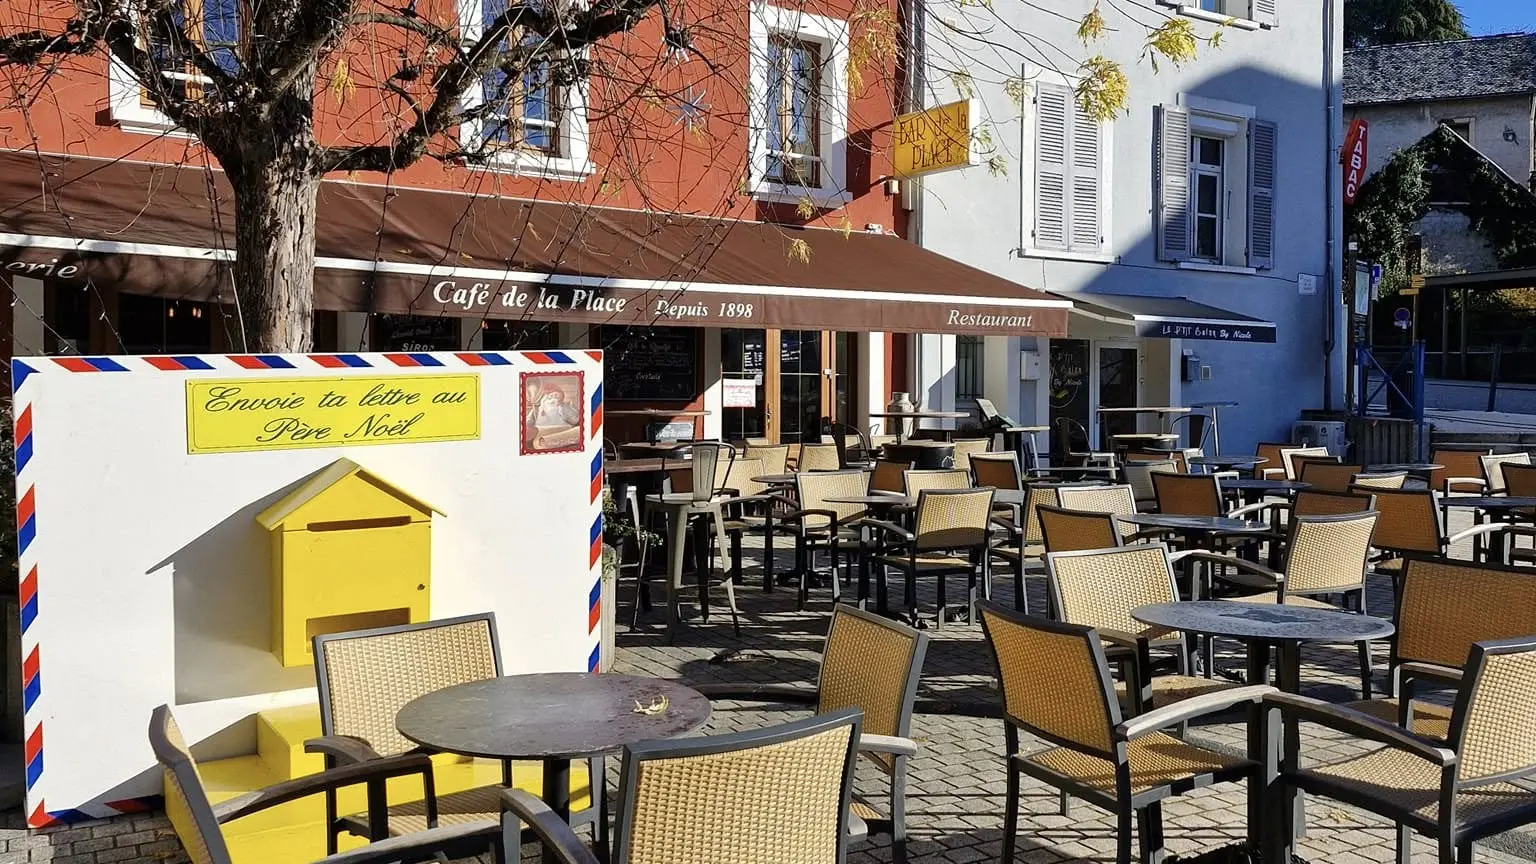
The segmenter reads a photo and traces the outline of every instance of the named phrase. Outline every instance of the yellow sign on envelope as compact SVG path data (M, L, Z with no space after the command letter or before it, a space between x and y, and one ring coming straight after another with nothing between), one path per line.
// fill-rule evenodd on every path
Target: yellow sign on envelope
M480 438L479 376L474 374L392 376L191 380L186 383L188 453L196 454L383 444L472 440Z
M910 177L977 164L978 160L973 144L972 124L977 114L975 100L963 100L896 117L893 134L893 164L895 176Z

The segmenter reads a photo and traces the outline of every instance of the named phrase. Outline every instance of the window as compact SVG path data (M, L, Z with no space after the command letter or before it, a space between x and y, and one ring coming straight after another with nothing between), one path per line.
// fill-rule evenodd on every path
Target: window
M816 207L838 207L852 199L846 188L847 67L848 37L846 22L790 9L754 4L752 12L749 93L751 140L749 183L750 193L759 199L792 203L808 200Z
M140 40L161 70L163 93L176 100L196 100L201 98L208 79L198 71L190 56L177 43L184 39L191 50L208 55L219 68L231 74L239 72L242 30L239 0L172 0L171 23L176 29L169 33L152 23L141 21ZM110 62L109 89L111 116L125 128L162 131L174 126L155 106L155 101L130 71L114 59Z
M1176 13L1192 18L1230 25L1245 30L1256 30L1261 27L1270 28L1278 26L1277 9L1280 0L1158 0L1162 5L1175 7Z
M1273 267L1277 130L1274 124L1257 119L1251 107L1188 96L1177 106L1160 106L1157 110L1153 153L1154 185L1158 198L1155 215L1158 258L1193 268L1267 269Z
M1469 143L1472 141L1473 129L1473 120L1470 118L1457 118L1455 119L1440 119L1439 124L1445 126Z
M956 372L955 393L956 405L963 410L974 410L975 399L984 396L982 367L984 348L983 336L956 336Z
M490 105L465 124L461 132L461 142L466 149L481 156L484 164L521 173L565 179L580 179L592 174L587 137L585 82L563 85L557 81L556 62L545 61L523 70L519 80L511 80L506 70L492 69L465 94L464 107L468 110ZM509 11L509 0L465 0L459 5L464 18L461 29L463 41L471 45ZM517 39L531 41L539 37L513 30L502 47Z
M1026 227L1022 255L1032 255L1100 258L1108 251L1109 220L1107 187L1109 172L1109 124L1096 121L1078 107L1070 80L1029 67L1025 71L1026 77L1045 78L1036 82L1032 109L1026 116L1024 165L1033 164L1033 188L1025 191Z

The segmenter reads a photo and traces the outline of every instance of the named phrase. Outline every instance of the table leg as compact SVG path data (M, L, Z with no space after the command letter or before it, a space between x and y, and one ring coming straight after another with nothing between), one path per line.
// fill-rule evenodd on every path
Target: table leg
M859 536L858 609L867 609L868 605L870 584L869 537L868 526L861 524Z
M706 513L706 517L694 521L694 564L698 590L698 605L701 618L707 622L709 614L709 604L708 591L710 574L712 569L709 552L710 546L710 522Z
M1266 794L1276 779L1267 773L1268 766L1257 776L1250 779L1247 812L1249 841L1254 849L1260 848L1264 832L1262 828L1269 817ZM1266 753L1274 730L1266 728L1266 724L1272 715L1261 702L1248 707L1247 751L1250 756ZM1250 642L1247 648L1246 683L1250 685L1262 685L1267 683L1267 672L1269 663L1270 647L1266 642Z
M543 764L543 799L555 814L568 823L570 819L569 789L570 785L570 761L566 759L546 759ZM543 864L559 864L560 858L553 850L546 848L543 855Z
M764 592L772 592L774 588L773 562L774 558L773 545L773 500L767 503L765 511L764 534L763 587Z
M1283 692L1295 694L1300 693L1299 670L1299 643L1287 641L1278 644L1278 656L1276 666L1276 686ZM1284 792L1281 807L1282 818L1289 812L1293 838L1300 839L1305 837L1306 828L1304 796L1297 790L1291 788ZM1299 723L1293 719L1284 723L1281 764L1295 766L1299 757Z
M667 634L669 642L675 638L679 623L678 592L684 565L686 537L686 511L684 506L670 505L666 508L668 535L668 569L665 586L666 620Z

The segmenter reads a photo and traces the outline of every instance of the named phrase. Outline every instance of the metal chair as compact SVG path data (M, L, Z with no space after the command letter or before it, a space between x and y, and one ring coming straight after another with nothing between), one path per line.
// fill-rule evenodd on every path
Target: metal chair
M323 754L328 769L360 765L422 751L395 729L395 718L400 709L415 698L449 686L499 677L502 673L493 613L480 614L413 624L319 635L312 640L322 736L305 741L305 752ZM433 826L427 810L435 809L437 823L457 825L497 820L499 786L485 786L389 807L384 824L390 836L410 834ZM601 785L585 782L591 778L604 778L602 756L587 761L587 778L572 773L571 799L588 793L593 805L575 817L577 824L591 824L600 845L607 842ZM378 837L369 814L340 814L335 791L325 791L328 852L335 854L340 833ZM503 786L512 783L512 764L503 762Z
M999 489L1019 490L1023 488L1023 477L1015 453L976 453L970 455L968 462L973 484L978 487L987 486Z
M1452 545L1467 539L1474 539L1510 530L1510 526L1504 523L1487 523L1447 536L1437 492L1430 489L1363 489L1358 491L1374 495L1376 508L1381 514L1372 546L1385 555L1373 564L1373 572L1390 576L1396 589L1405 559L1413 557L1448 556Z
M953 467L958 470L970 472L971 456L987 453L991 448L992 438L980 438L978 439L956 439L952 442L954 446L953 457Z
M1194 516L1225 516L1228 510L1224 505L1217 478L1213 475L1195 475L1158 472L1151 475L1158 513Z
M994 519L994 526L1004 530L1004 540L992 546L988 553L992 557L1001 559L1010 563L1014 577L1015 608L1023 612L1028 612L1026 575L1030 561L1041 561L1046 551L1038 511L1039 506L1060 506L1059 487L1038 484L1029 486L1026 491L1024 504L1014 518L1007 520Z
M367 788L371 805L367 817L372 843L340 854L332 853L315 864L408 864L473 857L491 848L498 863L504 862L501 825L493 820L440 826L432 795L432 767L428 755L417 753L367 760L286 781L233 799L216 806L211 804L199 770L168 705L161 705L153 710L147 731L151 748L162 770L166 816L193 864L232 864L232 858L222 830L224 824L288 802L323 793L334 796L338 790L362 785ZM427 793L425 821L431 828L406 835L387 837L386 781L419 775Z
M1485 486L1481 457L1493 454L1490 449L1472 449L1434 448L1431 453L1430 462L1443 466L1431 471L1429 477L1429 486L1445 495L1456 493L1475 494L1484 494Z
M863 837L864 825L849 809L861 722L858 710L843 710L770 728L725 735L658 741L627 746L624 751L612 864L649 864L653 862L694 862L712 864L761 864L768 861L802 864L843 864L847 846ZM508 838L524 823L529 824L559 864L598 864L602 860L584 849L566 824L540 798L516 789L503 793Z
M797 509L775 516L776 521L793 527L799 584L797 608L803 609L809 597L809 576L813 568L815 550L824 548L829 554L832 566L831 587L834 602L841 597L841 557L859 550L860 533L855 524L867 514L863 505L829 502L828 498L864 496L869 493L870 472L854 469L838 471L798 472L796 476Z
M885 492L900 494L905 494L905 472L912 470L913 463L881 459L875 462L870 483L870 491Z
M925 489L919 492L911 531L891 522L870 520L869 524L883 534L882 552L875 561L882 566L881 583L885 581L884 569L896 569L904 574L906 608L911 621L917 623L916 581L918 577L936 577L938 593L936 626L942 627L947 605L946 575L966 574L968 581L968 622L974 622L978 575L985 595L990 596L990 541L993 489Z
M1480 457L1484 483L1484 494L1493 495L1507 494L1507 487L1503 471L1505 465L1516 465L1527 466L1532 464L1530 452L1485 455Z
M1413 832L1436 840L1440 864L1472 864L1474 842L1536 820L1536 792L1516 782L1536 776L1536 741L1529 733L1529 719L1536 708L1536 639L1528 635L1517 639L1477 642L1466 657L1464 678L1459 685L1446 741L1437 745L1363 714L1299 695L1272 693L1264 698L1285 715L1384 746L1356 756L1303 767L1298 760L1299 745L1288 745L1279 770L1282 786L1339 800L1389 819L1397 825L1397 861L1409 863ZM1290 832L1281 832L1278 860L1289 860Z
M1156 492L1152 479L1153 474L1169 473L1179 473L1175 462L1170 459L1157 459L1159 460L1131 461L1123 462L1122 473L1126 484L1132 488L1134 499L1138 506L1144 508L1156 508Z
M1285 472L1284 479L1293 481L1299 478L1299 467L1295 461L1297 457L1313 457L1334 458L1326 447L1287 447L1280 450L1281 462Z
M823 651L816 689L779 685L721 684L696 688L712 700L775 702L813 706L818 715L849 708L863 710L863 729L858 746L859 752L889 779L889 796L883 807L877 807L854 791L852 812L865 822L872 833L890 833L894 862L906 861L905 791L909 761L918 752L910 731L915 696L928 643L928 635L890 619L844 605L835 607Z
M686 466L669 472L672 491L647 497L646 504L658 506L667 513L669 629L672 625L676 598L683 572L684 550L690 526L699 518L708 519L712 524L724 573L729 566L724 560L728 547L721 501L728 497L726 482L736 457L735 448L722 442L697 442L691 445L691 457ZM708 593L711 586L709 540L702 536L698 538L697 560L699 603L707 621L708 609ZM739 634L739 614L732 580L728 575L721 579L726 591L734 632Z
M1001 685L1004 712L1007 782L1001 859L1006 864L1014 861L1021 793L1019 775L1024 774L1118 815L1116 862L1126 864L1132 860L1133 822L1140 822L1141 860L1154 863L1163 859L1162 801L1209 784L1257 779L1269 760L1256 753L1243 758L1192 745L1159 731L1206 715L1262 699L1272 687L1236 687L1213 692L1125 720L1114 691L1100 635L1093 628L1027 616L991 603L982 604L982 623ZM1029 754L1020 754L1020 731L1039 737L1051 746Z
M743 540L746 533L764 531L767 521L762 511L775 503L768 495L769 487L753 478L766 475L765 463L755 458L740 458L731 463L722 493L730 497L715 500L722 510L724 520L723 528L730 544L731 580L736 583L742 582L743 560Z
M1320 491L1341 492L1347 491L1353 478L1363 471L1363 466L1346 464L1337 461L1330 458L1326 460L1312 457L1295 459L1299 469L1299 480Z
M1037 516L1040 520L1044 546L1047 553L1106 549L1120 546L1123 542L1120 528L1113 513L1040 506L1037 510Z

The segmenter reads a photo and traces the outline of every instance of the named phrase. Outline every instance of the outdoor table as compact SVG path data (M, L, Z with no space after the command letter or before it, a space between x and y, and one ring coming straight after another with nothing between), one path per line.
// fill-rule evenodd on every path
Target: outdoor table
M860 505L873 512L876 518L885 518L889 511L914 508L918 499L904 495L872 493L865 495L830 497L826 499L828 503ZM860 561L858 594L857 598L860 608L864 608L868 601L870 574L870 563L868 559L868 525L860 522ZM876 610L881 615L889 615L887 588L883 574L877 583Z
M1475 507L1474 524L1482 524L1482 518L1485 514L1494 519L1507 522L1524 521L1536 521L1536 497L1504 496L1447 496L1440 499L1443 507ZM1504 536L1499 543L1489 542L1487 551L1495 564L1502 564L1508 560L1507 548L1510 538Z
M1191 413L1193 409L1187 407L1167 406L1135 406L1133 407L1101 407L1097 409L1100 415L1156 415L1163 432L1171 434L1170 422L1169 418L1176 415L1187 414ZM1100 433L1102 443L1102 423ZM1172 435L1175 440L1178 436Z
M667 470L669 460L658 457L653 458L623 459L605 462L603 468L606 475L613 476L654 473Z
M1227 470L1242 468L1252 468L1268 462L1268 458L1246 455L1217 455L1213 456L1199 456L1193 457L1188 460L1191 465L1198 465Z
M1143 527L1165 529L1180 533L1192 548L1211 549L1210 541L1217 535L1247 534L1260 533L1269 528L1264 523L1226 517L1200 516L1155 513L1116 515L1118 520Z
M1271 649L1277 654L1276 681L1280 691L1299 694L1300 643L1351 644L1388 638L1396 631L1392 623L1384 619L1348 612L1272 604L1209 600L1146 605L1132 609L1131 616L1141 623L1211 637L1227 638L1244 642L1247 647L1246 678L1247 684L1266 684ZM1262 750L1262 705L1249 707L1248 730L1250 753ZM1295 837L1304 836L1304 806L1299 793L1288 793L1282 805L1290 811ZM1293 763L1299 748L1296 720L1287 723L1284 737L1286 758ZM1250 788L1249 813L1250 824L1257 824L1263 813L1263 796Z
M543 763L543 800L567 822L570 816L569 788L570 760L610 754L629 744L684 735L702 727L712 713L708 698L676 681L615 674L545 673L492 678L448 687L413 699L400 710L394 723L401 736L432 751L508 761L539 760ZM604 777L594 776L589 780L594 803L604 792ZM665 698L667 708L654 714L639 712L636 706L650 706ZM557 860L546 851L545 864Z
M909 439L902 442L884 445L884 458L900 462L911 462L917 470L941 470L954 467L954 444L942 441L920 440Z
M643 455L637 458L649 458L664 457L678 450L692 447L690 443L672 442L631 442L617 445L621 453L634 453Z
M770 487L780 487L795 486L797 475L793 473L785 473L783 474L762 475L751 478L754 481Z
M1431 472L1442 469L1444 465L1433 463L1401 463L1399 464L1378 464L1366 466L1364 473L1380 473L1407 472L1427 481Z
M872 412L867 415L871 418L876 418L901 421L897 433L897 441L904 441L906 437L906 420L920 421L924 419L965 419L972 416L969 412L951 411L917 411L879 412ZM947 436L954 430L941 429Z
M1310 488L1310 484L1297 481L1245 478L1223 478L1219 480L1219 487L1224 491L1236 491L1241 493L1245 505L1259 502L1265 495L1275 494L1293 497L1297 492Z

